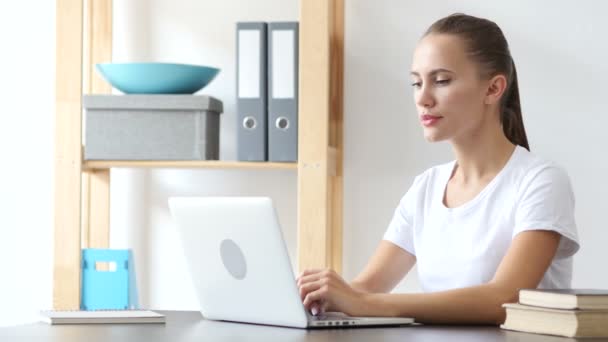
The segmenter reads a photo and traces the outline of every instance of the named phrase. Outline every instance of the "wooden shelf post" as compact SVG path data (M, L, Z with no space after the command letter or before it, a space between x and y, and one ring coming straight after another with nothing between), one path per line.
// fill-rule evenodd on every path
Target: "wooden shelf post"
M298 266L300 271L309 268L332 268L341 274L342 267L342 189L343 185L342 168L343 148L342 144L343 90L343 53L344 37L343 0L302 0L300 4L300 69L299 100L298 201Z
M81 181L82 162L81 147L81 105L82 83L82 18L83 5L82 0L57 0L56 5L56 87L55 127L54 186L54 236L53 305L54 309L79 309L80 291L80 257Z
M98 63L110 62L112 58L112 0L86 0L86 33L84 41L85 47L85 92L89 94L111 94L111 86L96 73L94 66ZM83 248L108 248L110 236L110 169L84 169L82 175L82 216Z

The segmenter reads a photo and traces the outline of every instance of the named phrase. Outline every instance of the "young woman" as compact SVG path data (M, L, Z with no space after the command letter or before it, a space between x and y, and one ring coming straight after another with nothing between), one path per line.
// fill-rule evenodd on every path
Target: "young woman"
M314 314L324 311L339 311L358 316L395 316L414 317L418 322L437 323L475 323L500 324L506 318L502 303L517 302L519 288L569 288L572 275L572 256L579 248L574 215L574 197L567 174L554 163L544 160L530 152L521 114L516 70L505 38L499 27L492 21L455 13L434 23L423 36L415 50L411 72L414 98L425 138L429 141L450 141L455 155L455 161L431 168L417 177L398 205L383 240L363 271L349 284L332 270L306 270L297 279L304 306ZM416 263L423 293L388 294L410 270Z

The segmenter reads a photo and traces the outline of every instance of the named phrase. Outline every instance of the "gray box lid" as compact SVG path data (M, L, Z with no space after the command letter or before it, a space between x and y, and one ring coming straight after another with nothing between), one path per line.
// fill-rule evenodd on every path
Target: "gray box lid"
M136 109L159 110L191 110L215 112L219 114L223 112L223 103L219 100L213 97L205 95L166 95L163 94L159 95L83 95L83 105L85 109Z

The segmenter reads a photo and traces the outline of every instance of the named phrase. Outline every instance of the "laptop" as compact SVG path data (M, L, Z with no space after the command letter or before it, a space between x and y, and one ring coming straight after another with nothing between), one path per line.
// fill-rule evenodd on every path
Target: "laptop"
M303 306L275 210L271 199L266 197L173 197L169 199L170 212L174 221L199 302L202 315L207 319L302 328L373 326L396 326L414 323L413 318L350 317L340 313L328 313L318 316L311 315Z

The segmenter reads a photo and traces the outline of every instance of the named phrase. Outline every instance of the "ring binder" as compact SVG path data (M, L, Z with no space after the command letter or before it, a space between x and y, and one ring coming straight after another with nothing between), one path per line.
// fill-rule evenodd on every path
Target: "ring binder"
M267 24L263 22L237 22L237 30L237 119L237 159L241 161L267 161L267 90L266 86L267 78L266 46L267 42Z
M268 96L268 120L271 124L268 133L268 160L275 162L297 162L298 134L298 49L299 33L298 22L273 22L268 24L268 83L269 87Z

